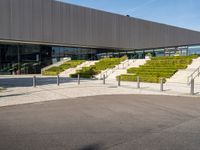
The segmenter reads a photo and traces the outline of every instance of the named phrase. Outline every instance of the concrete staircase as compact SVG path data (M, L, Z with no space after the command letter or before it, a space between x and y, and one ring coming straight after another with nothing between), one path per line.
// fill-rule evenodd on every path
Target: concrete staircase
M61 65L66 62L72 60L69 58L67 59L63 59L60 61L52 64L41 69L41 72L53 67L57 67Z
M189 77L200 65L200 57L198 58L193 60L192 64L191 64L186 68L188 69L180 70L176 73L169 79L168 78L167 83L180 83L187 84L188 75ZM200 77L198 77L195 79L195 83L196 83L200 84Z
M77 66L76 68L72 68L68 69L63 72L62 72L58 75L61 77L69 77L71 73L72 74L76 73L76 71L82 69L84 67L88 67L95 64L95 63L99 61L87 61L83 63L82 64Z
M110 69L106 70L97 76L98 79L101 79L104 73L105 75L106 73L106 78L109 80L115 80L117 76L122 75L120 74L125 74L127 73L127 69L134 67L139 67L140 65L144 65L148 59L131 59L127 60L123 62L119 65L114 68L115 69Z

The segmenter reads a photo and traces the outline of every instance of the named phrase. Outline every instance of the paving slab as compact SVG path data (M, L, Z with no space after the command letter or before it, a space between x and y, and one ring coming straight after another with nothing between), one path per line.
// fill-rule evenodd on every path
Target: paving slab
M55 100L73 98L89 96L101 95L124 94L135 94L162 95L185 96L190 96L190 87L186 84L170 83L164 84L164 92L160 91L160 84L150 83L141 83L141 88L138 90L136 82L121 82L120 88L117 81L112 79L106 80L106 84L104 86L102 80L87 80L81 79L81 83L79 86L76 79L64 78L60 78L60 86L57 86L56 81L57 83L56 77L47 77L37 76L37 85L35 89L32 85L32 76L18 76L14 77L12 76L5 77L0 77L0 84L7 89L0 92L0 106L6 106L19 104L32 103L38 102ZM200 85L195 85L195 93L196 91L195 97L200 97Z

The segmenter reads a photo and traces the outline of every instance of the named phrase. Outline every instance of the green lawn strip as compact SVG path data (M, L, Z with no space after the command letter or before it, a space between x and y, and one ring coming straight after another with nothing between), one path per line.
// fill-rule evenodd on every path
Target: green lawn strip
M104 70L113 68L117 65L118 65L122 62L126 60L127 58L128 57L124 56L120 58L106 58L102 59L98 62L93 65L88 67L84 67L80 70L78 70L75 74L71 74L70 77L75 78L78 76L79 73L80 77L85 78L91 78L100 73Z
M161 78L164 78L164 83L166 80L166 78L169 78L175 74L179 69L183 69L187 68L188 65L192 63L192 59L194 59L198 57L199 56L194 55L190 56L179 56L161 57L157 57L150 59L152 60L147 61L147 63L137 68L134 67L127 70L127 73L129 74L121 75L121 80L124 81L137 81L137 76L140 76L141 81L144 82L159 83Z
M59 66L52 67L42 72L42 75L51 76L55 76L64 71L71 68L74 68L86 61L82 60L70 60L72 61L68 61Z

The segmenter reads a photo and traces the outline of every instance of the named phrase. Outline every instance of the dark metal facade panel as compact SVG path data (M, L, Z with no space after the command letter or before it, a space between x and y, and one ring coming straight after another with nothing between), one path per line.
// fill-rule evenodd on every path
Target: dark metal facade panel
M32 5L32 0L22 0L20 4L20 6L21 4L23 9L21 9L20 14L21 19L19 19L20 21L20 38L23 39L31 39L32 35L32 23L33 25L32 18L32 10L31 3ZM30 15L25 14L28 12L30 12Z
M43 5L42 1L44 0L32 0L32 11L33 12L28 11L27 14L28 15L30 15L30 17L32 12L32 15L32 40L35 41L43 41L43 18L44 18L43 16L42 3ZM16 1L22 1L20 0L13 0Z
M11 0L10 6L11 10L11 14L10 21L11 19L10 23L11 29L10 28L11 34L11 38L16 39L22 40L23 39L22 36L22 12L23 14L22 9L22 1L19 1Z
M53 42L58 43L62 41L62 33L63 35L62 29L62 25L61 10L61 3L54 3L56 4L52 5L52 25L53 29L52 27L53 35Z
M105 12L73 5L50 0L0 0L0 40L16 40L28 42L48 43L53 44L82 46L91 47L108 48L131 49L142 49L166 47L175 46L195 44L200 44L200 33L193 31L162 24L152 22L139 19Z
M43 33L43 41L47 42L50 41L48 42L53 42L53 34L52 29L53 24L52 21L53 23L52 15L53 13L52 2L48 0L43 0L42 2L43 18L43 25L42 23L43 27L42 25Z
M9 39L10 37L10 28L11 22L10 24L11 19L10 2L9 0L0 0L0 34L1 38L5 39Z

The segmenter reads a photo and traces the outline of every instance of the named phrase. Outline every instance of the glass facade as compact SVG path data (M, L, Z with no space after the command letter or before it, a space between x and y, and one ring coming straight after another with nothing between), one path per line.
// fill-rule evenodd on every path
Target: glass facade
M189 55L195 54L200 55L200 46L191 46L187 49L189 49L188 54Z
M200 54L200 46L183 47L169 48L160 49L140 50L123 50L115 49L117 50L109 49L100 49L86 48L66 47L52 46L42 45L24 44L20 44L0 43L0 74L33 74L40 73L42 68L57 62L67 57L73 60L96 60L107 57L121 57L127 55L129 59L141 59L146 57L144 56L151 54L152 57L159 56L170 56L180 54L178 55L183 55Z
M19 74L24 73L22 74L32 73L36 73L40 71L41 61L41 55L39 46L35 45L19 45L5 44L1 44L0 47L0 73L3 74Z

